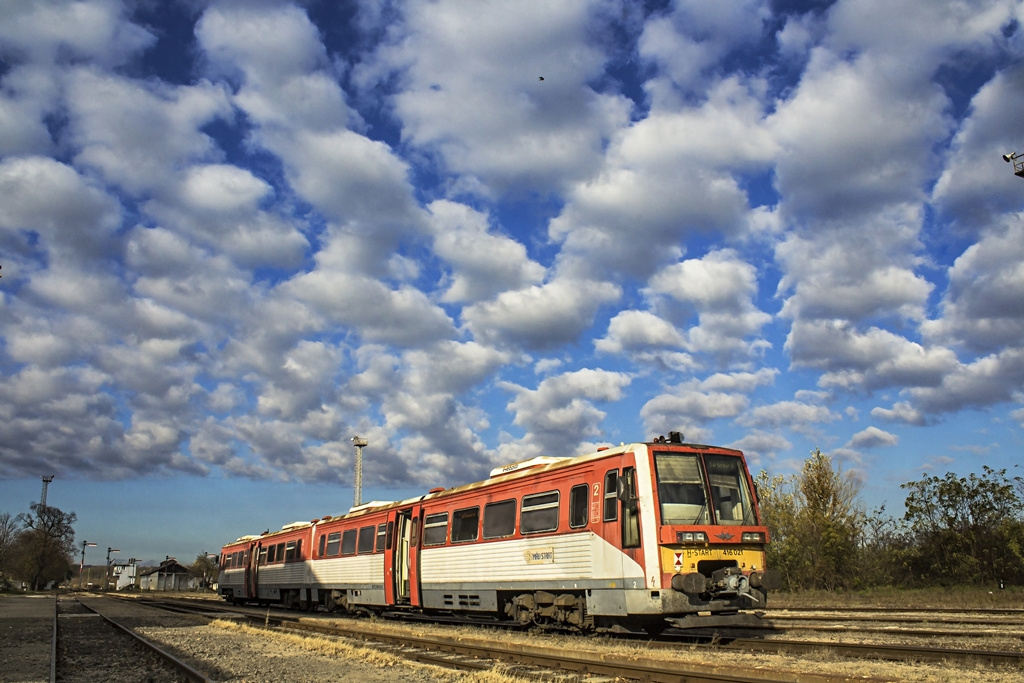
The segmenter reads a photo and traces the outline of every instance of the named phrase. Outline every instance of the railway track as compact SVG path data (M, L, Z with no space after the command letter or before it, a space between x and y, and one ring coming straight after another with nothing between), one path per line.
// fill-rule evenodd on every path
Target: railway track
M212 683L213 679L133 631L117 620L103 613L95 606L76 599L56 598L54 608L53 631L51 646L50 682L74 683L101 680L146 680L154 683L188 681L199 683Z
M347 620L331 616L293 616L286 613L235 608L222 605L182 606L178 603L173 609L198 609L210 615L227 612L238 614L258 623L273 624L278 627L386 643L390 646L408 648L405 655L426 662L437 651L453 653L482 660L498 660L528 666L650 680L791 680L783 678L765 678L764 672L746 671L737 678L706 678L707 671L681 669L679 663L662 665L652 664L650 669L639 669L635 662L620 662L611 656L573 655L540 646L510 645L498 648L492 640L481 638L479 644L470 646L472 639L429 636L393 635L381 632L362 620L353 625L341 623ZM981 649L928 647L902 644L846 643L738 637L709 638L707 643L687 643L687 646L711 651L772 653L798 656L826 652L837 657L916 662L956 662L1024 670L1024 653ZM669 635L665 639L644 643L649 650L671 650L680 648L680 642ZM799 680L812 680L809 674ZM839 680L826 676L820 680Z
M243 611L229 610L255 623L298 632L369 642L412 660L449 668L480 671L493 669L500 663L505 671L514 676L544 680L556 680L567 671L575 675L571 680L587 680L592 677L672 683L835 683L870 680L862 677L772 672L761 669L739 669L735 667L710 671L706 665L687 666L678 662L641 662L634 658L589 652L572 654L561 648L508 643L503 645L493 639L386 633L369 627L362 620L355 625L339 624L336 618L322 619L292 616L268 611L262 614L254 614ZM194 607L177 603L169 606L173 611L192 611L214 618L216 612L207 606Z

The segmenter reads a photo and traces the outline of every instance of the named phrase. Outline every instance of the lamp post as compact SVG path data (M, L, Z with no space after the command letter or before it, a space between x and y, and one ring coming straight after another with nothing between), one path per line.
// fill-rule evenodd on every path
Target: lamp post
M108 547L107 550L106 566L105 571L105 580L104 591L109 590L110 577L109 579L110 569L110 565L111 561L110 557L111 553L116 552L120 552L120 550L115 548Z
M93 543L83 540L82 545L82 555L80 567L79 585L79 589L81 589L83 584L83 578L85 555L87 547L94 547L98 544Z
M355 447L355 469L354 492L354 500L353 507L361 505L362 481L362 448L368 445L368 441L362 437L354 436L351 441Z

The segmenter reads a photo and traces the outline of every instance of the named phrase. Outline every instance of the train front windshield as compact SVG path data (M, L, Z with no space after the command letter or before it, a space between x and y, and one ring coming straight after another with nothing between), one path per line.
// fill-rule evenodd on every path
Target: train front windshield
M654 456L661 516L663 525L695 525L699 524L752 525L756 523L753 505L741 458L730 456L668 452L655 452Z

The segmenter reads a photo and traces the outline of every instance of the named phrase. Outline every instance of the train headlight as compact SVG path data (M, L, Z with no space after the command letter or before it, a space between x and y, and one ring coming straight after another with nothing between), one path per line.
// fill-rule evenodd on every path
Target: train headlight
M765 537L764 533L760 532L742 532L742 542L747 543L765 543Z
M677 532L677 543L707 543L707 536L705 532L698 531L696 532Z

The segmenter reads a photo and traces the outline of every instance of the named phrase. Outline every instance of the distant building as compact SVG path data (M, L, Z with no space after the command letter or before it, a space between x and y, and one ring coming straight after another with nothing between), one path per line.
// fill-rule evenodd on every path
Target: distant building
M114 583L115 581L114 589L118 591L135 589L138 570L134 563L126 563L122 564L113 564Z
M144 569L139 576L139 589L153 591L160 590L165 591L188 590L189 569L179 563L173 558L168 558L157 567Z

